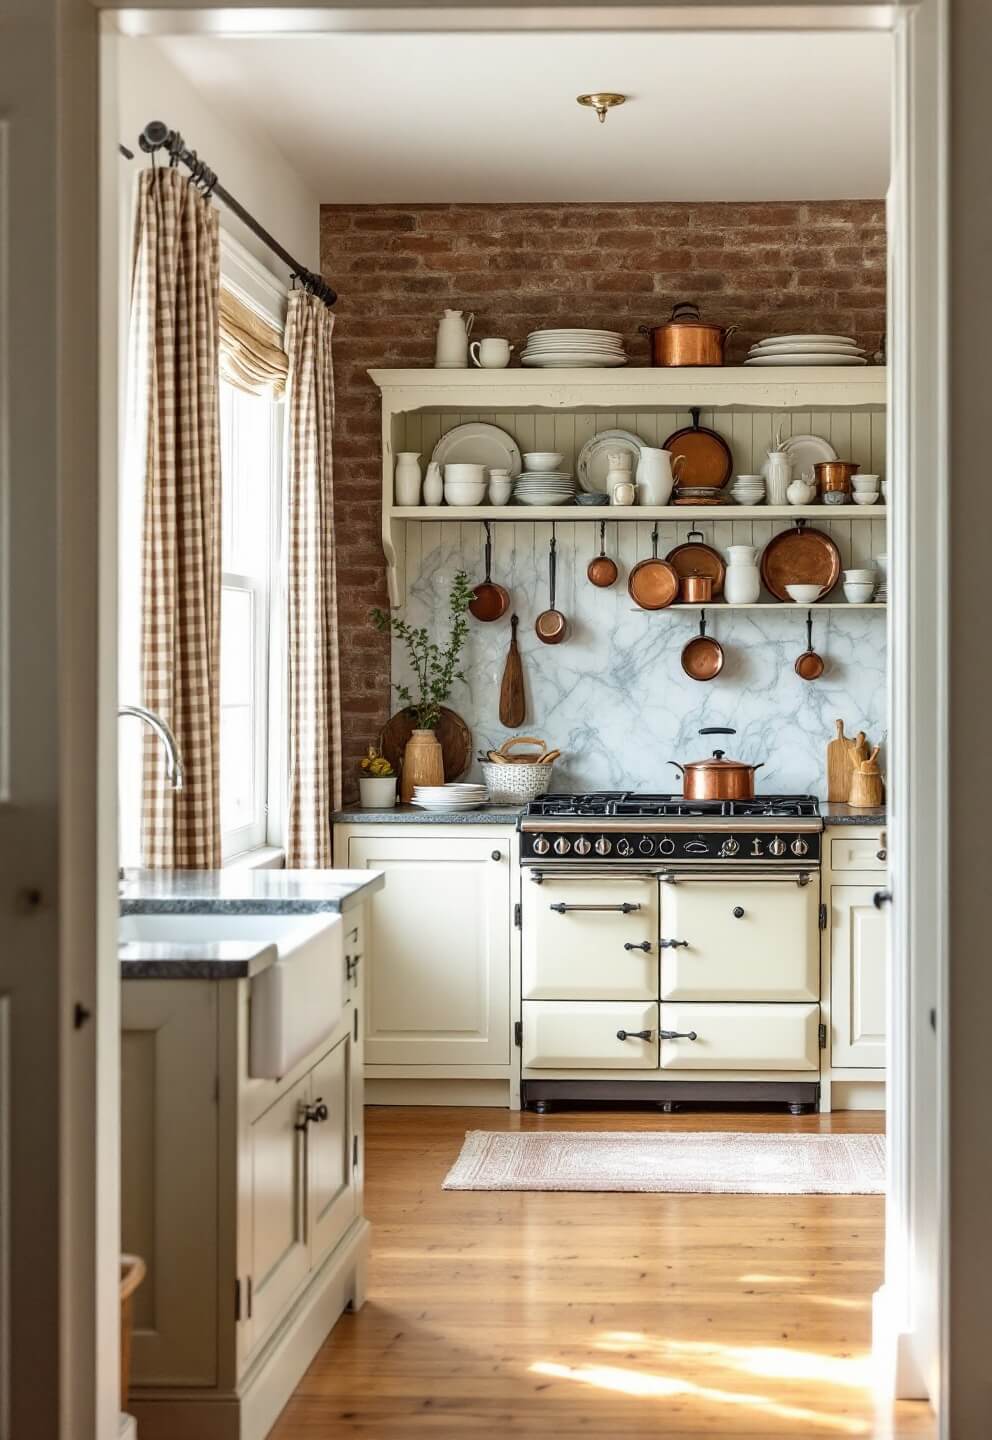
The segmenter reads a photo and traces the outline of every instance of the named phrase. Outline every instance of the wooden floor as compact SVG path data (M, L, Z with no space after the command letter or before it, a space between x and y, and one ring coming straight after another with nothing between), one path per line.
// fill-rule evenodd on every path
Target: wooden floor
M880 1197L791 1197L443 1192L441 1183L468 1129L744 1129L864 1131L881 1127L881 1115L854 1112L825 1116L603 1114L520 1116L497 1110L380 1108L367 1111L367 1212L374 1228L369 1300L361 1313L342 1317L277 1424L271 1440L358 1436L389 1440L426 1435L452 1437L707 1437L932 1437L929 1408L904 1402L893 1415L873 1413L869 1363L871 1297L882 1276L883 1202Z

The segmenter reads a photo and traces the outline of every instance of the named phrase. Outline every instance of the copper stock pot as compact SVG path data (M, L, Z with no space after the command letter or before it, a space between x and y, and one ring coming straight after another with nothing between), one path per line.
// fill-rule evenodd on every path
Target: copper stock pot
M717 748L710 757L683 765L679 762L669 760L682 774L684 799L709 801L750 799L754 797L754 775L764 762L754 765L725 758L725 752ZM704 727L698 732L702 735L718 734L734 735L736 730L725 727Z
M666 367L707 367L723 365L726 342L735 331L736 326L724 327L700 321L699 308L690 301L674 305L669 321L654 327L640 326L639 331L649 339L652 365Z

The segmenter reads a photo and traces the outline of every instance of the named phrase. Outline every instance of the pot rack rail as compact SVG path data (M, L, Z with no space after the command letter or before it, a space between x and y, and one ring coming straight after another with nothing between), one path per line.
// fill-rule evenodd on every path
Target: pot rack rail
M167 150L171 166L182 164L188 168L194 181L202 186L205 194L216 197L228 209L289 268L294 281L329 306L333 306L338 297L336 292L323 278L300 263L261 223L256 217L221 184L217 176L198 155L196 151L188 148L181 134L160 121L152 121L145 125L136 143L143 152L152 156L159 150ZM121 143L119 150L126 159L134 159L134 152Z

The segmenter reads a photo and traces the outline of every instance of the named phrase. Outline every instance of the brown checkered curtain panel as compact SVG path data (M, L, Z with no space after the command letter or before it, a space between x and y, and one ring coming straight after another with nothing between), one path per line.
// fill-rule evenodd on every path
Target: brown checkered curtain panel
M338 666L332 465L332 434L334 406L331 341L334 317L323 302L299 290L289 295L285 345L289 357L287 495L287 581L289 744L287 818L287 867L292 868L325 868L331 865L331 814L341 803L341 738Z
M219 224L215 207L174 167L145 169L139 180L133 253L129 348L129 388L133 397L131 421L142 428L128 448L144 470L142 602L143 702L172 726L181 749L185 773L184 790L175 793L165 780L162 747L151 735L145 742L143 784L143 836L145 864L157 868L215 868L221 864L219 777L220 472L218 398Z

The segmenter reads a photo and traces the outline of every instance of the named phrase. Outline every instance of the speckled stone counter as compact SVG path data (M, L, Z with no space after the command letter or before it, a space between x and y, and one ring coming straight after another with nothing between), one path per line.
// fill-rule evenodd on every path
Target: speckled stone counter
M861 825L871 827L877 827L886 825L886 811L884 806L876 810L856 809L844 803L821 801L819 805L825 828L848 825Z
M278 958L275 945L257 942L235 941L196 943L131 941L120 945L118 950L122 979L203 980L223 980L251 978L269 967Z
M409 805L401 804L388 809L363 809L359 807L341 810L332 817L333 823L347 824L370 823L398 823L422 825L455 824L471 825L486 824L514 826L527 806L486 806L477 810L448 812L428 812Z
M233 868L213 871L174 870L170 871L128 870L121 891L120 914L198 914L265 915L344 913L382 887L385 879L381 872L343 869L320 871Z

